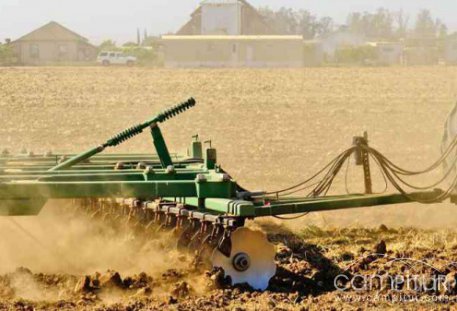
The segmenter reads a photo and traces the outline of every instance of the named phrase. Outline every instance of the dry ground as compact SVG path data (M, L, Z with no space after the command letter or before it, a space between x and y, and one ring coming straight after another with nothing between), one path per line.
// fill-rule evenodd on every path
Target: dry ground
M303 179L313 173L352 143L352 136L361 134L365 129L369 132L371 144L399 164L411 169L419 169L431 163L438 156L443 125L447 114L457 100L457 67L373 68L326 68L270 70L205 70L167 70L132 68L60 68L0 68L0 149L7 148L18 152L23 146L35 152L74 152L96 145L120 130L154 115L159 110L193 96L199 102L196 108L163 125L163 131L173 151L185 151L191 136L197 133L204 139L210 139L218 150L219 162L246 188L274 190ZM329 229L314 244L325 246L324 254L334 260L349 250L356 257L362 253L359 247L372 248L383 236L372 232L369 239L364 239L367 230L361 229L345 241L344 234L335 234L335 227L377 227L382 223L390 227L452 228L457 222L454 205L446 204L426 206L411 203L410 207L396 206L316 214L287 225L296 233L303 234L302 229L315 224ZM453 233L402 229L389 238L388 249L426 249L454 259L452 250L457 236ZM0 222L2 233L8 232L0 250L11 265L8 253L21 242L21 235L10 231L4 222ZM147 134L122 146L119 150L147 152L153 147ZM317 305L315 299L340 307L333 295L320 295L319 298L306 298L305 302L285 303L285 308ZM243 306L243 299L251 303L248 307L254 307L257 295L242 298L244 292L232 298ZM417 238L424 236L431 242L425 246L416 246ZM350 184L352 191L361 191L361 183L354 179ZM11 263L30 267L36 273L32 263L25 260ZM336 191L345 191L341 181L336 187ZM198 300L191 296L189 305ZM96 271L84 271L92 275ZM134 274L142 271L127 271ZM378 189L383 185L378 181Z

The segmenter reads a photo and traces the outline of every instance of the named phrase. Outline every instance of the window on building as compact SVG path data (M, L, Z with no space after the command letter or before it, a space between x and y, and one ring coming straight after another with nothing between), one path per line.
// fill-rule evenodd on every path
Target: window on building
M113 52L109 54L109 57L116 57L116 53Z
M39 46L36 44L31 44L30 47L30 57L34 59L38 59L40 56Z

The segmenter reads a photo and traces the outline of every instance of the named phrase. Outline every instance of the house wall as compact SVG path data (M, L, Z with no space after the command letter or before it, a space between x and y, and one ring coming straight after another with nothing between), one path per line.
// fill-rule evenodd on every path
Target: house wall
M323 52L321 43L317 41L304 41L303 45L304 59L303 57L304 65L304 66L313 67L322 65L324 62L324 54Z
M241 35L241 12L242 4L238 2L239 3L213 4L202 4L201 23L201 35Z
M230 39L184 39L163 39L163 45L165 67L298 67L303 66L303 41L299 39L289 40Z
M96 55L95 48L83 42L73 41L19 41L12 43L18 57L19 63L26 65L37 65L61 62L68 62L89 61L95 59Z
M437 47L429 46L431 47L425 46L420 46L418 47L409 47L405 48L404 55L404 61L405 65L433 65L438 64L440 54Z
M403 61L403 51L404 49L402 44L398 43L378 43L377 46L377 55L379 64L388 65L401 64Z
M266 23L256 9L243 0L236 3L226 3L217 5L213 4L204 4L191 14L191 20L181 27L175 35L218 35L222 34L235 35L274 35L275 31Z
M448 40L445 45L445 56L444 54L445 62L448 64L457 64L457 40Z

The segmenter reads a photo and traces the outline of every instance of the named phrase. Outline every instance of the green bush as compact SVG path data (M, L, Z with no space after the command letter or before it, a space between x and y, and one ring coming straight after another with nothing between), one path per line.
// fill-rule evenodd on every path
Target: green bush
M116 46L116 42L115 42L111 40L106 40L102 42L98 47L99 52L106 51L119 51L120 49Z
M14 53L12 47L8 44L0 44L0 65L11 65L15 62L15 58Z
M376 52L376 48L371 46L361 46L359 47L342 47L336 51L336 60L338 63L349 64L365 64L375 62L377 57Z
M152 47L148 47L128 46L130 47L125 47L122 49L124 53L129 55L134 56L137 58L137 62L139 65L150 66L157 65L158 58L155 49Z

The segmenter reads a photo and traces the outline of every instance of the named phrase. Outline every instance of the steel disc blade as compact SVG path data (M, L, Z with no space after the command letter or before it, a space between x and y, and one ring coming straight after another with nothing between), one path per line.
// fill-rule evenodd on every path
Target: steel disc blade
M259 231L255 231L245 228L239 228L231 234L232 247L230 257L226 257L216 248L213 253L212 260L213 267L218 267L223 268L226 276L230 276L232 281L232 285L246 283L256 290L265 290L268 286L270 280L276 272L276 265L274 261L275 255L275 247L267 239L264 233ZM247 255L249 266L243 271L235 267L234 260L241 255L242 256Z
M183 252L188 250L188 244L190 243L192 236L194 233L194 231L191 226L187 226L182 232L178 232L179 236L177 242L177 248L179 251L183 251Z

